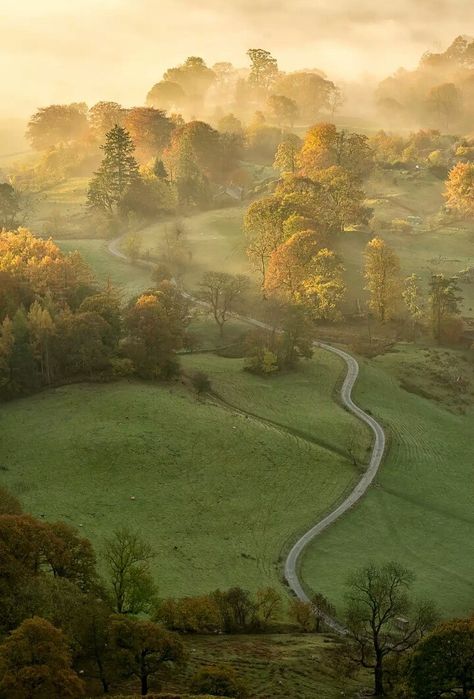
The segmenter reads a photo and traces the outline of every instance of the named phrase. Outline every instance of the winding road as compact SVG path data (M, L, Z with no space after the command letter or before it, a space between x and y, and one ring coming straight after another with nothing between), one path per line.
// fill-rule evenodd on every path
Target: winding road
M383 459L386 443L386 439L384 430L378 421L357 405L352 398L352 391L359 375L359 365L356 359L347 352L337 347L318 341L314 345L338 356L344 361L347 367L347 372L340 391L341 402L347 409L370 428L374 436L374 440L370 460L366 470L354 488L343 502L313 526L294 543L286 558L284 568L284 575L289 587L300 600L307 602L312 602L305 591L298 573L299 562L301 555L308 544L355 505L367 492L378 471ZM340 634L346 634L346 628L334 618L315 610L328 626L334 631ZM128 257L119 249L122 236L111 241L108 246L109 252L114 256L128 262ZM256 319L243 316L236 316L242 321L252 325L271 330L270 326ZM207 305L202 301L197 300L191 294L183 291L184 296L201 305ZM140 265L153 268L155 264L148 260L137 260Z

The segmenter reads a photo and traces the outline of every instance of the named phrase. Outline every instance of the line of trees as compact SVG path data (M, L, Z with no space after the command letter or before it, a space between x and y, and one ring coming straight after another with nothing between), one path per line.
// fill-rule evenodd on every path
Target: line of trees
M28 393L41 387L72 380L81 380L100 377L104 379L130 375L151 379L174 376L178 369L176 354L186 340L186 328L189 322L188 305L174 285L165 279L154 287L123 305L118 292L110 285L99 289L88 267L77 253L65 254L51 241L37 238L25 229L0 232L0 398L10 398Z

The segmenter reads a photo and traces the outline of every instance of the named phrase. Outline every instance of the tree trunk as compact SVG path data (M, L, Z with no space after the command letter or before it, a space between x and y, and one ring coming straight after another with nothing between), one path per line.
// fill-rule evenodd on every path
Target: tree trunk
M142 667L141 674L141 696L146 696L148 693L148 676Z
M381 658L377 658L374 670L374 692L375 696L384 696L383 677L383 673L382 662Z

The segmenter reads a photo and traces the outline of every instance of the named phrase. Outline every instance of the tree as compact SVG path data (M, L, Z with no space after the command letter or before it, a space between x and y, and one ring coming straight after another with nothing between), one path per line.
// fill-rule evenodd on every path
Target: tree
M444 195L447 207L458 212L463 216L470 218L474 217L474 163L468 163L458 162L450 171L446 183L446 187Z
M398 563L390 562L379 567L371 564L359 570L349 578L346 600L345 622L349 631L353 650L359 663L364 667L372 669L374 676L374 695L379 696L385 695L384 680L385 661L387 656L401 654L414 647L423 635L436 621L436 613L432 604L426 603L414 604L408 595L414 580L414 575Z
M208 272L203 276L200 286L200 291L199 296L208 305L219 328L220 337L223 338L224 325L230 316L242 301L242 297L248 286L248 278L243 275L233 275L223 272Z
M427 100L427 104L428 108L436 113L438 124L442 124L445 129L448 130L453 119L458 116L461 108L461 94L455 84L451 83L445 83L431 88Z
M466 699L471 696L474 689L474 618L468 619L457 619L446 622L436 627L419 642L408 659L404 672L406 684L417 699L440 699L445 696L461 696Z
M123 342L122 347L123 352L134 364L137 374L145 378L170 377L176 373L177 367L175 352L182 347L186 328L189 322L188 303L173 283L164 280L158 287L142 295L132 302L125 315L125 325L128 333Z
M190 55L182 65L167 70L163 75L164 81L174 82L180 86L185 94L187 99L186 101L188 108L192 112L201 110L202 104L209 89L215 80L215 75L213 71L207 67L205 61L200 57Z
M52 105L39 109L31 118L28 124L26 136L35 150L42 150L73 141L79 140L86 135L88 127L86 114L87 106L81 102L67 105Z
M140 235L135 232L130 232L126 237L124 242L124 246L125 252L129 260L134 263L139 259L141 252L142 243L142 239Z
M274 197L266 197L251 204L246 213L244 221L244 227L247 239L247 254L256 269L261 274L262 290L265 286L268 261L272 253L282 241L282 218L280 210L280 202Z
M0 516L5 514L12 515L22 515L22 507L20 502L17 497L4 487L0 487Z
M146 97L146 103L148 106L169 111L180 111L186 102L186 94L181 85L170 80L163 80L153 85Z
M293 127L294 123L298 116L299 112L297 104L294 100L283 95L277 95L273 94L268 98L267 105L275 121L280 127L287 126Z
M366 289L370 292L369 308L374 311L378 319L383 322L392 317L396 309L399 295L399 276L400 264L397 255L381 238L375 236L367 245L365 251L365 269L364 274L367 284Z
M366 136L355 133L349 133L343 130L338 132L334 124L326 123L320 123L309 129L305 137L299 158L299 162L303 175L317 179L319 171L335 166L343 168L355 178L359 180L367 176L373 168L373 154Z
M21 209L21 200L19 192L9 183L0 183L0 231L2 228L10 230L16 227L17 223L17 216Z
M150 678L158 674L163 668L172 667L178 663L183 663L185 659L185 651L184 646L178 635L164 629L159 625L149 621L142 621L122 618L113 620L111 631L111 642L119 668L125 677L138 677L141 684L141 696L147 696Z
M237 676L233 669L214 666L201 667L191 678L191 690L197 694L204 694L212 696L219 696L243 698L249 696L243 683Z
M136 150L136 157L142 162L161 155L164 149L168 144L173 129L173 125L171 121L162 110L151 107L134 107L126 112L124 120L124 127L128 132Z
M277 60L267 51L263 49L248 49L247 54L251 63L249 81L260 93L267 91L275 80L278 74L278 69Z
M107 540L104 552L104 557L107 567L113 603L115 611L120 614L137 614L149 611L156 593L150 570L150 561L155 557L151 547L136 534L124 528L115 532L112 538Z
M459 315L460 311L459 305L463 298L459 294L460 290L456 277L447 277L440 273L432 273L429 284L429 301L431 308L432 329L433 335L438 342L441 342L443 335L443 326L453 316Z
M365 193L361 188L358 180L350 171L339 165L335 165L317 172L314 176L316 182L321 184L319 218L325 223L329 232L340 233L344 231L347 226L365 224L369 222L372 211L364 205Z
M134 151L134 145L129 134L123 127L116 125L107 133L105 143L100 147L105 154L100 167L90 182L87 197L89 208L100 210L110 214L116 213L118 206L131 184L138 178L138 165L133 155Z
M273 166L275 169L279 169L281 173L295 173L297 168L297 158L301 145L301 140L296 134L287 134L279 144L276 151Z
M93 106L89 111L88 117L92 132L102 142L108 133L117 125L122 127L126 111L120 104L112 101L100 101Z
M31 333L31 340L35 356L39 363L41 375L44 383L50 384L52 379L51 364L51 339L55 332L55 325L50 313L37 299L31 306L28 313L28 320Z
M297 105L299 112L300 119L304 124L313 123L318 117L322 109L327 109L331 110L334 103L334 94L337 90L336 85L316 72L298 71L279 75L273 88L276 94L282 95L293 100Z
M315 258L322 246L321 236L311 230L305 230L295 233L276 248L270 256L265 283L265 290L269 293L277 291L289 297L294 302L301 298L303 282L310 276Z
M404 288L402 292L402 297L408 312L412 325L413 340L416 340L416 334L417 326L423 319L425 311L425 302L420 279L415 273L405 279L404 284Z
M62 632L45 620L38 617L34 617L24 621L0 646L0 666L1 670L0 693L10 699L75 699L84 695L83 683L71 667L71 657L66 640Z
M96 558L92 545L88 539L79 536L77 531L68 524L61 522L47 524L47 538L45 542L43 555L45 562L50 568L54 576L68 579L84 592L89 592L95 590L98 584L96 569Z

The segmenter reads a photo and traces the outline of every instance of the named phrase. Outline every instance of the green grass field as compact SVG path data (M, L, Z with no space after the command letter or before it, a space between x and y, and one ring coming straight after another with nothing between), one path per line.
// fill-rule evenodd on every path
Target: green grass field
M179 218L179 222L184 230L188 248L191 255L189 271L185 275L185 284L191 288L197 284L204 273L209 270L226 271L230 273L249 273L249 265L245 253L245 241L242 229L242 220L245 209L241 207L231 207L196 214L192 216ZM175 222L171 220L155 224L141 230L139 234L142 240L142 250L147 251L154 257L159 257L163 255L165 250L165 240L167 233L171 236Z
M90 268L99 284L105 284L109 279L122 293L124 301L151 286L151 274L149 269L128 263L112 256L107 249L108 241L91 239L75 239L73 240L57 240L58 245L66 252L78 250Z
M474 542L472 535L474 504L473 473L474 449L470 437L474 418L473 398L474 374L472 361L456 353L440 353L442 374L448 372L451 367L469 381L470 393L466 393L463 406L459 406L459 395L454 387L447 397L445 384L436 377L429 354L411 347L401 348L399 352L362 362L360 383L356 387L356 398L360 404L382 420L387 427L390 445L387 457L376 483L362 503L314 542L307 552L302 565L303 579L314 589L323 591L340 606L346 578L356 568L370 561L397 560L416 572L418 594L437 601L444 615L461 615L473 610ZM399 378L406 375L409 367L416 368L417 385L408 392L399 387ZM418 395L416 390L432 394L431 400ZM439 356L434 367L439 368Z
M1 416L2 482L21 498L26 510L51 520L62 519L75 525L99 547L105 536L124 524L140 531L153 545L157 553L155 571L161 594L190 594L238 584L254 589L265 584L278 584L281 574L280 551L302 530L311 524L350 488L358 474L347 456L317 443L320 429L321 442L335 440L335 435L326 435L328 416L313 416L313 425L304 425L303 418L294 410L289 398L299 392L286 380L272 384L261 412L279 417L290 429L254 420L219 404L199 400L180 384L164 386L125 382L106 385L76 385L56 389L3 406ZM314 394L302 394L300 401L308 407L320 393L323 405L331 404L331 392L342 366L321 355L307 379L316 381ZM233 375L236 383L235 402L262 389L261 381L241 371L241 360L220 360L229 364L225 382L210 374L213 382L230 396ZM344 426L351 422L343 410L332 406L332 420ZM289 430L300 425L316 436L313 442L297 436ZM218 362L219 371L224 371L224 364ZM285 414L279 404L285 400Z

